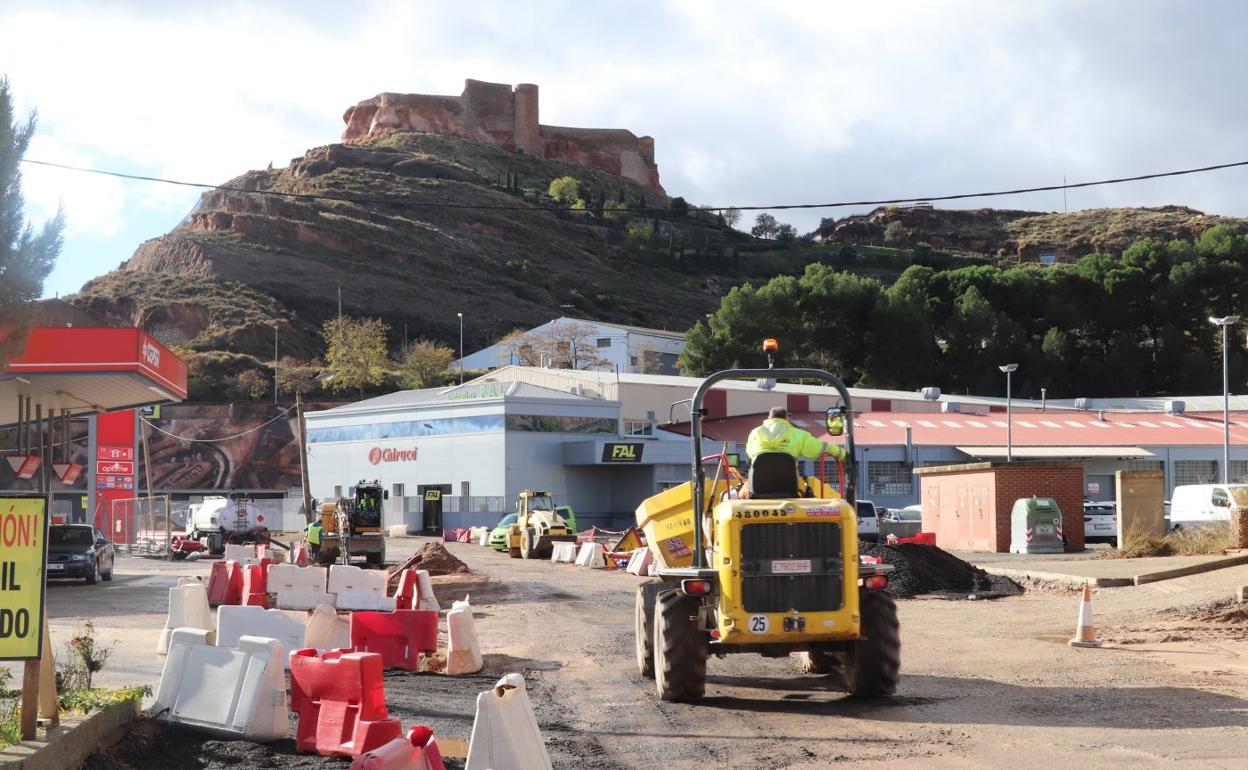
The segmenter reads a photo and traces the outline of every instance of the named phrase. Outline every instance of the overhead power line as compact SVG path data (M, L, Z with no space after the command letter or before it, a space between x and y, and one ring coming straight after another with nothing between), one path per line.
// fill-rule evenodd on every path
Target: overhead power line
M1248 160L1201 167L1092 181L1025 187L1013 189L950 194L900 197L884 199L843 201L819 203L718 206L697 206L699 210L723 212L732 209L747 211L817 209L945 201L1004 196L1112 185L1163 178L1197 174L1248 166ZM194 182L90 168L24 158L22 162L34 165L126 179L253 195L360 204L425 208L506 211L534 211L533 205L483 204L377 198L311 193L286 192L273 190L254 190L225 185ZM651 213L669 211L665 208L633 208L611 207L602 210L615 212ZM572 211L571 206L553 208Z

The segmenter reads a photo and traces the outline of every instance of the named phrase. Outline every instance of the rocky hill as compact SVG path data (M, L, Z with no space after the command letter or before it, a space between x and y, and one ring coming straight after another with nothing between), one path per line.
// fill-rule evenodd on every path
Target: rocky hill
M391 325L390 350L421 336L456 346L463 312L466 349L476 350L516 327L531 327L562 315L684 331L717 306L721 296L734 285L795 273L815 261L890 281L915 261L940 269L970 264L1035 258L1042 251L1056 251L1064 262L1095 250L1119 250L1140 237L1190 238L1223 219L1183 208L1093 210L1062 214L984 209L890 208L822 223L817 239L758 240L725 226L721 218L663 194L643 175L639 181L601 169L458 136L410 131L399 128L311 150L282 169L248 172L207 194L174 231L142 244L119 269L89 282L69 301L106 323L138 324L181 351L191 365L193 399L226 398L228 378L250 368L270 377L275 326L283 355L309 360L323 355L322 323L338 313L382 318ZM585 201L572 211L545 194L553 178L574 176Z
M625 245L625 227L631 218L648 225L649 241L704 243L730 233L710 215L668 210L673 200L635 182L601 170L544 159L460 138L406 132L313 149L281 170L251 171L204 195L195 210L171 233L143 243L118 270L89 282L71 301L104 321L142 325L167 343L203 353L212 351L272 360L273 325L278 325L283 353L306 358L321 354L320 326L338 311L339 290L344 314L381 317L391 325L393 347L401 344L405 324L408 337L458 342L458 312L464 312L466 348L487 344L513 328L533 326L564 314L682 331L713 308L730 283L715 279L716 269L668 269ZM570 212L544 195L551 181L563 175L577 179L588 210ZM636 216L600 217L592 209L620 202L637 210ZM316 199L258 195L250 191L274 191L341 199Z
M1159 240L1192 239L1221 221L1248 226L1248 220L1210 215L1182 206L1146 208L1089 209L1067 213L990 209L947 209L924 206L888 206L863 215L823 221L819 233L828 241L844 244L888 244L905 248L927 243L931 248L969 252L1010 260L1035 261L1040 253L1053 253L1059 261L1073 261L1091 252L1117 253L1143 237Z

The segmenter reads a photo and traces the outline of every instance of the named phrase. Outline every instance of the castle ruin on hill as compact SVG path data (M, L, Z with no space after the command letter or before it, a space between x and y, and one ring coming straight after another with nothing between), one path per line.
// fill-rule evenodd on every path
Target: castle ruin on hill
M456 136L521 151L538 157L597 168L629 179L660 193L664 193L654 159L654 139L648 136L639 137L627 129L590 129L543 125L539 123L538 86L531 84L507 85L467 79L461 96L383 93L359 103L345 111L342 141L347 142L398 131L414 131Z

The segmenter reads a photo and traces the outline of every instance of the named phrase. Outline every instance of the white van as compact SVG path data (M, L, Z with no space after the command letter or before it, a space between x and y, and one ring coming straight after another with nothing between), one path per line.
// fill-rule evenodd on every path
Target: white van
M1175 487L1170 503L1170 527L1191 526L1216 521L1230 521L1232 508L1248 508L1248 484L1221 484L1219 485L1183 485Z

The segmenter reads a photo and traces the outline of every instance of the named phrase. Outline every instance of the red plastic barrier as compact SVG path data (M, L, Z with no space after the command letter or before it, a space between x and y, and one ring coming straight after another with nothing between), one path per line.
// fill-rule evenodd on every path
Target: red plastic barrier
M266 559L260 564L247 565L242 568L243 582L241 604L268 608L267 575L268 560Z
M408 569L401 572L396 595L396 609L407 610L417 609L419 605L419 582L416 570Z
M471 541L471 533L469 529L456 529L457 535L457 542L462 542L466 543Z
M376 653L335 651L320 653L314 649L301 649L290 654L291 708L297 713L296 749L300 752L332 756L355 757L378 748L400 736L402 729L400 719L389 717L385 702L382 656Z
M399 668L414 671L419 669L419 653L431 654L436 653L439 616L437 611L402 609L391 612L363 611L352 612L350 618L350 637L352 647L358 652L380 653L384 668Z
M352 762L349 770L446 770L436 743L433 739L433 729L423 726L413 726L405 737L398 738L377 749L361 755Z
M291 563L297 566L308 566L309 562L309 552L305 543L300 543L295 546L291 556Z
M898 543L909 543L936 546L936 534L931 532L918 532L915 536L904 538L896 538L890 535L888 542L889 544Z
M210 574L208 592L210 606L231 605L241 604L243 589L243 572L235 561L214 562Z

